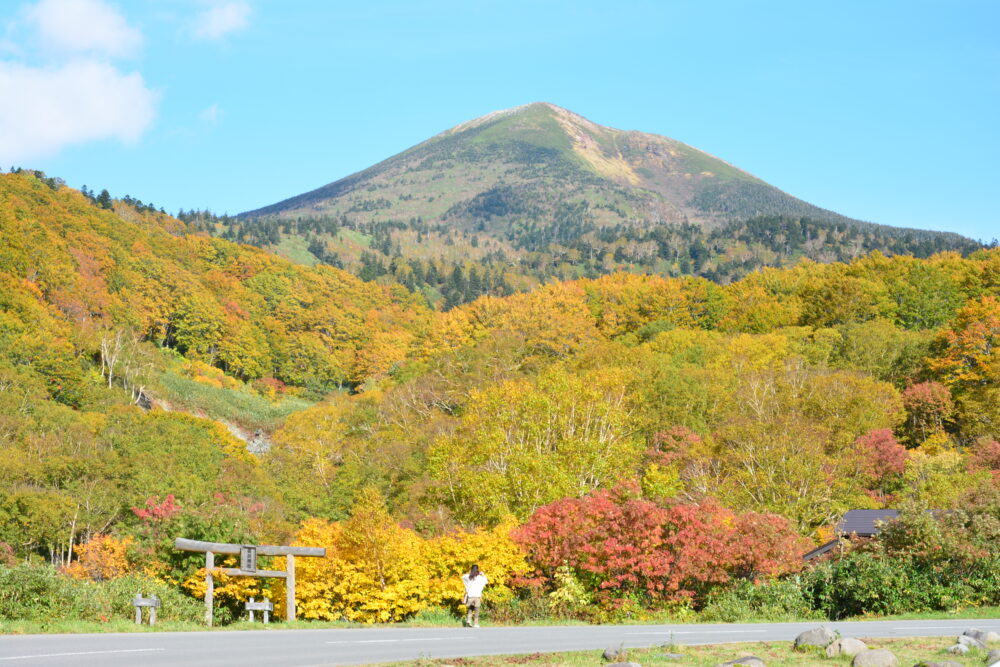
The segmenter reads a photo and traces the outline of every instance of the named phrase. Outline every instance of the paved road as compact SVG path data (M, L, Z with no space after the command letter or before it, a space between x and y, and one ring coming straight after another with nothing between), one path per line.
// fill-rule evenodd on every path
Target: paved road
M778 624L661 625L517 627L467 629L461 628L394 628L117 634L0 636L0 666L33 667L40 665L112 667L138 665L153 667L172 665L201 666L289 666L344 665L441 657L599 649L611 646L644 647L671 642L688 645L771 640L789 640L818 623ZM984 620L946 620L854 622L828 623L845 636L865 637L954 636L971 627L1000 632L1000 619Z

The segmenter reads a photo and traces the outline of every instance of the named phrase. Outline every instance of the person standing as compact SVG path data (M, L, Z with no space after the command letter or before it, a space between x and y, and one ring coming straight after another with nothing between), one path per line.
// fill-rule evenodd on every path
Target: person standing
M480 571L478 564L471 566L470 571L462 576L462 579L465 590L465 594L463 601L467 608L465 623L466 627L479 627L479 619L483 590L488 581L486 575Z

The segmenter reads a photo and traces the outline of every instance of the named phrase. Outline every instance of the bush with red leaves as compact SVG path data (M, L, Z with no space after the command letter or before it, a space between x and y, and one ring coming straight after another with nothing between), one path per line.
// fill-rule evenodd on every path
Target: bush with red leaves
M796 533L786 519L773 515L737 514L710 500L697 504L680 504L664 507L639 497L634 487L626 486L613 490L598 491L586 497L562 499L538 509L530 519L512 534L538 569L537 577L551 586L556 569L567 564L580 582L604 601L637 595L652 601L699 599L712 588L736 578L768 577L795 571L802 567L801 555L810 544Z

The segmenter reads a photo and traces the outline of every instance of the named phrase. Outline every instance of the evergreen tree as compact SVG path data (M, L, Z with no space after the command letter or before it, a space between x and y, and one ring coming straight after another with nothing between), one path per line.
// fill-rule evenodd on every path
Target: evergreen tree
M107 189L103 189L96 199L96 202L98 206L104 209L112 209L112 200L110 194Z

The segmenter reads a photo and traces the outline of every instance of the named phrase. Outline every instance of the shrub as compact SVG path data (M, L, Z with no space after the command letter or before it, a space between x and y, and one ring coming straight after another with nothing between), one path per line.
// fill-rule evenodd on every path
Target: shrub
M461 531L427 540L413 531L398 525L389 516L381 496L373 489L366 489L359 497L350 519L342 523L331 523L318 519L305 520L295 537L296 544L327 547L327 558L301 559L297 573L297 598L301 617L328 620L344 619L369 623L405 620L425 609L439 607L459 614L463 588L460 577L474 563L478 563L489 578L486 608L505 605L514 599L509 580L525 571L524 555L509 536L512 520L488 530ZM280 594L277 605L279 611L284 607Z
M9 620L45 621L72 620L91 621L116 618L131 618L135 615L131 600L140 592L147 597L156 593L162 604L157 617L165 621L199 621L203 608L200 602L182 594L174 587L161 581L134 574L102 582L74 579L58 572L55 568L45 565L23 564L12 568L0 567L0 619Z
M805 584L816 608L829 618L837 619L849 616L880 615L930 611L949 611L971 604L976 593L963 574L950 567L932 567L913 558L889 559L874 553L858 551L818 566L807 575Z
M527 550L529 559L538 567L541 583L553 588L557 569L568 566L578 581L603 604L614 606L613 600L642 599L654 604L699 599L714 587L735 579L782 575L802 568L801 554L807 547L783 517L750 513L738 515L709 500L697 505L677 504L664 507L636 496L633 488L623 487L610 491L598 491L584 498L566 498L538 509L527 523L514 531L512 536Z
M129 572L132 566L128 557L128 552L134 543L134 538L128 537L121 539L108 535L96 535L89 542L73 547L79 559L66 566L64 573L76 579L90 579L96 581L108 580L123 576Z
M97 588L88 582L76 581L60 574L53 567L24 564L12 568L0 567L0 618L7 620L49 621L69 618L96 619L102 614L96 593Z
M789 621L810 618L821 618L822 614L812 607L812 601L803 586L801 577L795 577L758 583L745 580L739 582L734 586L710 595L701 615L702 620L710 621L729 622L768 621Z

